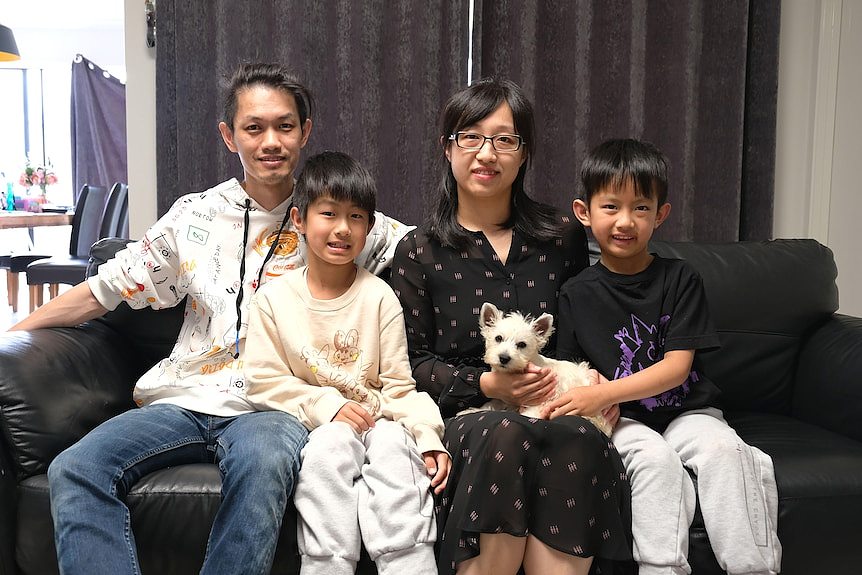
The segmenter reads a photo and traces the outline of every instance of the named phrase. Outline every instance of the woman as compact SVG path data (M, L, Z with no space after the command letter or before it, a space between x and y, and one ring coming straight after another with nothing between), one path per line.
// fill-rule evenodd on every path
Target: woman
M508 81L482 80L453 95L442 114L441 141L446 162L436 209L431 221L408 235L398 246L393 264L393 285L404 307L412 369L419 388L436 398L447 424L444 441L453 459L448 486L437 500L440 574L517 573L522 564L527 574L550 573L587 574L594 558L625 561L631 559L629 489L620 458L607 438L578 416L563 416L548 420L532 420L512 412L481 412L455 417L459 411L498 398L512 404L536 405L553 391L555 376L532 365L525 373L513 375L491 372L483 360L484 343L478 332L478 311L486 300L505 310L518 310L535 316L556 311L557 292L564 281L588 265L585 230L578 224L526 196L523 180L535 142L532 107L518 86Z

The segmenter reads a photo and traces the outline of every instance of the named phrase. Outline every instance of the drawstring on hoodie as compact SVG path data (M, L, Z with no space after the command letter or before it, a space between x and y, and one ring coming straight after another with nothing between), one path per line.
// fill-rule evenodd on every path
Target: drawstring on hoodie
M246 198L244 205L245 211L243 221L243 228L242 255L240 265L240 286L237 293L236 300L237 321L236 325L235 348L234 359L238 359L239 355L239 348L240 332L242 321L242 305L244 290L245 264L245 255L247 247L250 219L250 199ZM272 256L278 244L283 230L288 220L291 206L289 204L276 235L275 239L270 246L268 251L261 265L257 280L256 287L260 286L264 269L268 261Z
M239 355L239 347L240 331L242 320L242 315L241 308L244 291L245 263L245 254L247 247L248 236L250 220L250 199L246 198L244 205L243 231L242 250L242 254L240 264L240 270L239 287L236 298L237 321L236 328L235 350L234 359L237 359Z

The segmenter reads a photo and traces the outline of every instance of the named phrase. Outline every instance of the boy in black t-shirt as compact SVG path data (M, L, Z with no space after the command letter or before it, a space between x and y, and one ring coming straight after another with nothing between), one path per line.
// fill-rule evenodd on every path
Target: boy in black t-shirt
M568 414L593 415L619 402L622 416L611 438L622 457L632 486L634 553L642 575L680 575L692 572L687 561L689 527L695 511L695 489L686 467L697 476L699 497L706 530L719 564L730 574L774 574L780 570L781 547L777 537L777 494L771 457L744 443L726 422L716 404L719 391L701 370L697 351L718 347L720 341L711 321L700 276L683 260L665 259L649 253L648 244L653 232L666 220L671 207L667 200L667 160L654 146L633 140L610 140L594 149L581 167L584 197L573 202L573 211L583 225L590 228L601 249L600 261L562 285L558 313L557 358L589 360L609 384L572 389L545 407L545 415L552 417Z

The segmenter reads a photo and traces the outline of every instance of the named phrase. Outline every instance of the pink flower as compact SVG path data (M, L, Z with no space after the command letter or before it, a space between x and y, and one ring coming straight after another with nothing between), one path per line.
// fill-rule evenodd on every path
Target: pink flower
M32 185L38 185L42 183L42 179L43 177L39 170L37 170L32 173L30 177L30 181Z
M31 184L26 173L26 172L20 176L19 183L22 186L30 188Z
M47 185L51 185L55 184L59 181L58 180L55 174L51 173L50 173L46 175L45 182Z

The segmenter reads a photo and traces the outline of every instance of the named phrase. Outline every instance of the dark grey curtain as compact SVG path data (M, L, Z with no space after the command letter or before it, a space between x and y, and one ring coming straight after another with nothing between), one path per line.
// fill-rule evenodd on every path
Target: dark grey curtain
M533 196L568 210L579 185L578 169L588 150L609 137L635 137L651 141L668 155L671 165L670 185L671 217L658 235L666 239L721 241L768 238L772 234L778 47L780 4L778 0L734 1L692 0L655 1L641 0L476 0L474 31L473 77L499 75L520 83L535 102L539 142L528 185Z
M221 100L220 82L242 61L280 61L289 67L314 93L317 105L313 130L305 155L330 148L349 152L371 170L379 186L378 204L385 212L412 224L422 221L437 179L436 160L439 154L435 140L437 118L443 103L456 88L466 83L469 33L467 1L345 0L322 2L314 0L253 0L240 3L221 0L190 2L160 0L157 6L157 114L158 214L162 215L179 195L204 189L230 177L243 175L237 158L226 150L217 131Z
M116 182L127 182L126 105L124 84L98 66L79 54L72 64L71 114L72 164L75 199L84 184L92 184L109 188Z

